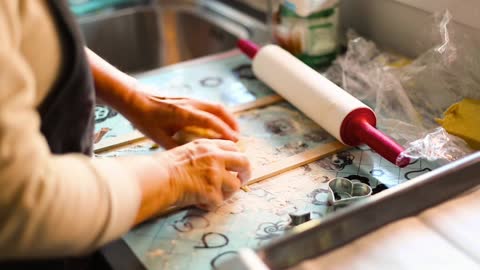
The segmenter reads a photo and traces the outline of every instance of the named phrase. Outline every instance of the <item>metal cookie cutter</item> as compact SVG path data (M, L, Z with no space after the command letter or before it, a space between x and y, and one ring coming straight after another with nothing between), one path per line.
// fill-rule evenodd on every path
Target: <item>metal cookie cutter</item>
M333 179L328 182L329 192L328 201L331 205L338 206L347 205L370 196L372 193L372 188L368 185L363 183L357 182L353 182L348 179L339 177Z

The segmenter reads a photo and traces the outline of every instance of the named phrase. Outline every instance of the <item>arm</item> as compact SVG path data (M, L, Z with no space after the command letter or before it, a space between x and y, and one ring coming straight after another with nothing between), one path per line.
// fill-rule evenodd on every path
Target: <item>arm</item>
M125 166L136 173L142 196L141 204L134 223L138 224L173 206L183 206L196 205L207 210L213 209L219 205L226 199L233 195L250 177L250 163L244 154L240 153L236 145L232 141L218 140L208 140L204 139L195 141L168 151L157 154L151 157L117 159Z
M224 139L237 140L238 125L232 115L226 111L224 107L215 104L188 99L150 99L147 94L137 90L138 82L133 78L115 68L87 48L86 51L95 82L97 97L121 113L134 123L137 128L160 144L168 148L176 147L176 142L170 137L178 130L189 125L194 125L213 129L219 133ZM125 166L134 168L137 174L142 174L140 184L143 196L141 206L136 219L136 224L145 220L159 211L164 210L176 201L176 204L186 205L198 203L203 205L207 208L219 203L218 197L223 197L216 194L212 194L218 198L204 201L209 195L193 187L181 192L172 192L174 184L170 183L161 183L161 179L167 179L169 175L172 179L180 178L176 174L168 171L166 164L171 163L172 157L159 162L164 170L157 168L158 174L150 174L159 164L146 160L139 162L130 160L125 162ZM195 154L188 157L183 154L186 152L202 154L198 149L198 144L193 144L164 154L182 156L176 165L181 166L190 166L186 159L196 159ZM249 164L245 157L236 155L236 160L240 159L243 165L232 169L243 172L240 178L244 180L248 178ZM232 155L231 153L225 154L225 150L217 147L210 147L210 154L224 157ZM229 176L224 179L228 190L234 190L239 181ZM202 160L212 167L220 166L225 172L225 168L216 162ZM194 197L175 200L187 194L199 193L204 195L191 195ZM198 175L197 181L202 179L203 172L191 172ZM202 141L200 148L204 148L212 143ZM231 191L220 193L225 198L231 195ZM236 147L230 146L227 151L239 151ZM219 144L224 145L228 143L216 141L213 146ZM193 177L186 175L182 179L188 179ZM193 167L187 170L195 170Z
M138 82L133 78L115 68L87 48L86 51L94 78L97 97L121 113L128 119L143 133L158 143L168 148L173 148L178 144L171 138L176 132L188 126L195 126L212 130L219 134L219 138L235 141L238 140L238 125L233 115L229 112L222 105L185 98L159 98L153 99L147 94L138 90Z
M60 256L80 254L91 250L125 233L131 226L136 216L141 200L141 192L133 171L123 168L119 163L112 160L101 160L95 161L83 155L73 154L59 156L51 154L46 141L40 132L40 119L36 109L37 83L34 72L21 51L23 28L28 23L32 24L39 16L27 16L32 12L40 12L36 1L20 4L16 1L0 1L0 260L8 258ZM19 11L18 7L22 7L25 14Z
M137 106L131 106L138 102L141 95L134 90L137 89L137 81L132 77L120 71L108 63L89 49L85 48L86 55L93 75L95 86L96 96L108 105L114 108L122 114L127 115L131 114L130 109Z
M249 166L245 164L245 159L224 142L197 142L149 157L133 157L118 159L92 159L81 154L53 155L40 131L40 120L35 105L36 87L35 75L19 49L22 22L17 18L19 4L14 1L0 1L0 259L57 257L83 254L119 237L130 229L133 224L140 222L173 204L187 205L197 203L209 205L219 199L227 197L236 187L238 179L231 176L230 171L238 171L244 178ZM34 1L25 4L38 3Z
M185 206L195 204L209 208L214 206L237 190L241 181L248 179L249 167L246 157L237 152L234 143L226 141L198 141L152 156L111 159L92 159L80 154L52 155L45 140L39 131L39 118L33 104L34 88L34 79L21 55L14 51L12 47L4 48L0 46L0 63L9 63L8 68L0 68L0 255L0 259L53 257L77 255L88 252L126 233L132 226L145 220L173 205ZM239 172L239 178L235 177L230 171Z

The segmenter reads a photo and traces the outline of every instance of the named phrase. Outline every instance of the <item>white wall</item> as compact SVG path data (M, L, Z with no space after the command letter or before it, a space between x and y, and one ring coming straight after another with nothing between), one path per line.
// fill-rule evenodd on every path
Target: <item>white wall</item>
M394 0L429 12L441 11L447 9L453 14L456 21L464 25L480 29L480 0Z
M480 43L480 0L342 0L341 8L342 28L344 30L350 27L354 28L361 34L375 41L383 47L391 49L408 56L416 56L432 46L433 45L427 41L431 40L432 31L433 13L442 11L448 8L453 15L455 23L453 29L458 35L465 35Z

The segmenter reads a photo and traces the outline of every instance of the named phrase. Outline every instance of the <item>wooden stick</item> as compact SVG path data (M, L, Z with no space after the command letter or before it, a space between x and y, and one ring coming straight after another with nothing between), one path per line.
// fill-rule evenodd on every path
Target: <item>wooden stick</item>
M245 192L249 192L252 190L247 186L249 185L246 185L239 188L241 189Z
M334 141L329 143L321 145L317 147L312 149L289 157L283 158L278 161L272 163L261 167L253 171L252 178L248 181L247 186L267 179L310 163L332 154L340 151L345 150L350 147L336 141Z
M281 174L310 163L335 153L348 149L349 147L337 141L331 142L295 155L291 156L261 167L253 171L252 177L243 188L249 190L248 186ZM158 217L178 211L186 207L177 207L173 206L158 214Z
M232 113L236 114L253 109L259 108L274 104L284 100L281 96L274 94L275 95L266 96L258 99L254 101L232 107L230 110Z
M107 151L118 147L127 145L133 143L138 142L146 138L143 134L136 130L134 132L113 138L100 141L99 143L94 145L94 153L98 154L99 153Z
M94 153L98 154L118 147L123 146L134 143L146 138L143 134L138 131L134 131L134 132L124 135L109 139L105 139L94 145ZM272 95L263 97L251 102L235 106L230 109L231 112L235 114L249 110L266 106L277 103L283 100L283 98L277 95ZM152 97L153 100L155 97Z
M305 165L334 153L347 149L349 147L336 141L321 145L313 149L291 156L261 167L253 171L252 177L244 187L242 187L242 190L249 191L248 185L254 184L272 177ZM138 131L137 131L108 140L101 141L100 143L95 145L95 153L98 153L143 140L146 137ZM249 103L239 105L231 108L231 113L238 113L266 106L277 103L283 100L282 96L274 95L261 98ZM186 208L173 206L158 214L160 216L168 214Z
M104 127L105 128L101 128L98 132L94 134L94 144L95 144L101 141L101 139L112 129L108 128Z

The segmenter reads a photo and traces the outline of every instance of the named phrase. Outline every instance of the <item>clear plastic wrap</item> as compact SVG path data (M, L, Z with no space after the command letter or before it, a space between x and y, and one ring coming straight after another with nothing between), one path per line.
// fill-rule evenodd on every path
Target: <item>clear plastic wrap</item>
M480 99L480 55L475 52L475 47L467 38L454 36L451 14L447 11L440 15L436 15L433 31L432 42L435 46L421 55L410 63L406 59L380 51L374 43L356 35L353 31L349 31L348 36L349 40L348 49L345 55L338 58L326 73L327 77L374 109L377 115L379 128L403 145L407 148L403 155L413 158L424 158L430 160L453 161L472 152L462 139L449 134L435 122L450 105L465 98Z
M456 160L464 156L472 151L465 142L461 139L446 132L444 128L438 127L416 140L409 143L407 148L401 155L413 158L417 158L421 157L439 161L440 162L444 161L445 162Z
M470 39L464 36L456 35L453 24L452 18L450 13L447 11L442 15L437 15L432 40L436 41L437 45L420 56L410 64L394 72L404 86L410 99L414 104L423 119L423 123L426 128L433 128L437 126L433 119L442 116L442 113L452 104L465 98L480 99L480 56L477 49Z

